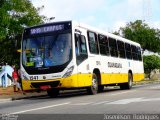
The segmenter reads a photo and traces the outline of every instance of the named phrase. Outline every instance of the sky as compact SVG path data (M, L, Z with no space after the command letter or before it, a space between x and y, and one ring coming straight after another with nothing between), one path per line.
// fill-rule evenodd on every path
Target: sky
M119 30L120 27L125 27L125 25L131 21L133 22L136 20L145 20L145 21L150 27L159 28L160 30L160 0L32 0L33 5L36 7L41 7L43 4L45 9L41 10L40 14L43 15L47 16L48 18L53 17L55 17L54 21L75 20L92 26L95 27L105 30L109 32L113 32Z

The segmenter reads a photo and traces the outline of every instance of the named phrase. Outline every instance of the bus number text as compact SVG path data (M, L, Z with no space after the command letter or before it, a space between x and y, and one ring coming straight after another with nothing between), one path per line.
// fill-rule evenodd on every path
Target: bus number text
M30 80L38 80L38 76L30 76Z

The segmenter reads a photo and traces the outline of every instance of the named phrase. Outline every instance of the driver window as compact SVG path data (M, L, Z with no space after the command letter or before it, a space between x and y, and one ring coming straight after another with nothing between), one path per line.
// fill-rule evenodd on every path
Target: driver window
M88 56L86 42L85 36L79 34L75 34L75 51L76 55L77 65L78 65L84 61L84 60L88 58Z
M86 41L85 36L77 34L75 34L75 50L76 48L75 52L76 50L76 55L84 54L88 54L87 53Z

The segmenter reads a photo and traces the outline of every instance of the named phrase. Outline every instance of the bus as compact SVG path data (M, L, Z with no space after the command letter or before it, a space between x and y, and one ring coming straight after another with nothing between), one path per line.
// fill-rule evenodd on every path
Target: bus
M121 37L90 26L85 24L74 21L61 21L59 22L49 23L31 27L25 28L22 39L21 66L22 89L26 91L29 90L46 90L49 96L54 97L58 95L60 90L69 89L86 89L88 94L95 94L98 92L102 92L105 86L109 86L118 85L122 89L131 89L133 82L138 81L144 79L144 71L142 55L142 50L140 44Z

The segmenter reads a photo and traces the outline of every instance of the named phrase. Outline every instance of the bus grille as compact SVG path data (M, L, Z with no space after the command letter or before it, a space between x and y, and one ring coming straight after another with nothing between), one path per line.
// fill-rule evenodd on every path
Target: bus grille
M57 87L59 85L60 81L54 81L52 82L41 82L35 83L31 83L32 86L36 88L40 88L42 86L48 85L52 87Z

